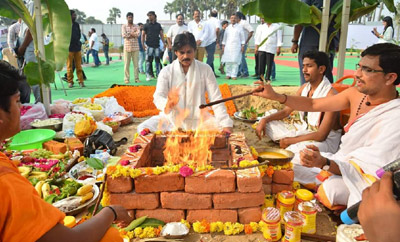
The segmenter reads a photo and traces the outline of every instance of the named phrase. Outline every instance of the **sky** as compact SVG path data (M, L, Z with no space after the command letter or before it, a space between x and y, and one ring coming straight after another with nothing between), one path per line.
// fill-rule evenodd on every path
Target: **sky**
M126 16L127 12L134 12L134 23L145 22L147 18L147 11L155 11L159 20L169 20L169 14L164 14L164 7L167 2L172 2L172 0L64 0L70 8L75 8L85 13L87 17L92 16L106 23L106 20L109 15L109 10L113 7L119 8L121 11L121 18L117 19L118 24L126 22Z

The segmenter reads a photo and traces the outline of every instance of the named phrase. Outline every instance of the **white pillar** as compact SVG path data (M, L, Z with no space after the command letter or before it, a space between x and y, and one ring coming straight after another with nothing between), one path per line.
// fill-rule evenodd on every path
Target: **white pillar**
M325 52L327 48L326 49L327 44L328 34L329 20L330 4L330 0L324 0L323 5L322 16L321 25L320 36L319 47L319 51Z
M34 9L36 25L36 32L38 44L37 48L38 48L40 59L45 60L44 38L43 31L42 17L41 8L41 1L39 0L34 0ZM50 113L50 98L49 91L50 88L43 84L41 85L43 94L42 92L43 103L45 107L46 111L49 116Z
M342 15L341 30L338 59L337 74L337 79L341 78L343 76L344 70L345 59L346 49L347 36L348 32L348 27L350 11L350 6L351 0L344 0L343 5Z

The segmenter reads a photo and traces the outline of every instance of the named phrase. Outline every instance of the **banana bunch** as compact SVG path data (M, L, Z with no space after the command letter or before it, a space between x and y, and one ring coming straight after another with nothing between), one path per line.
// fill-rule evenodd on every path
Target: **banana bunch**
M91 199L94 195L92 191L93 187L93 185L88 184L79 188L76 195L81 197L81 204L85 203L86 202Z
M47 173L46 172L38 171L33 171L27 174L30 175L26 178L30 179L34 179L35 178L39 180L39 181L43 181L47 179L48 177ZM23 174L21 173L21 175L25 176L25 173ZM21 172L21 170L19 171Z
M21 166L17 168L19 169L18 170L21 175L26 178L28 178L30 171L31 173L32 168L27 166Z
M51 194L50 193L51 188L49 183L44 181L39 181L35 186L35 190L36 190L39 196L40 197L44 199Z

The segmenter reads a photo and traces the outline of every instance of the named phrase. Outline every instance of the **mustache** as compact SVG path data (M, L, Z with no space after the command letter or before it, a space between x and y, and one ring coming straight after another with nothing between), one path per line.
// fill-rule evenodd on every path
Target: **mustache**
M190 61L190 59L188 58L184 59L181 61Z

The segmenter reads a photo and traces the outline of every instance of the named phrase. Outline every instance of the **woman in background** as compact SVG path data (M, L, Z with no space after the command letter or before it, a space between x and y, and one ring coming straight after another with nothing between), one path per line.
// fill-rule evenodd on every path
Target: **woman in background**
M379 34L376 28L373 29L373 34L374 34L379 38L378 43L392 43L394 44L393 38L394 34L393 23L392 18L389 16L387 16L383 18L383 20L384 30L382 34Z

